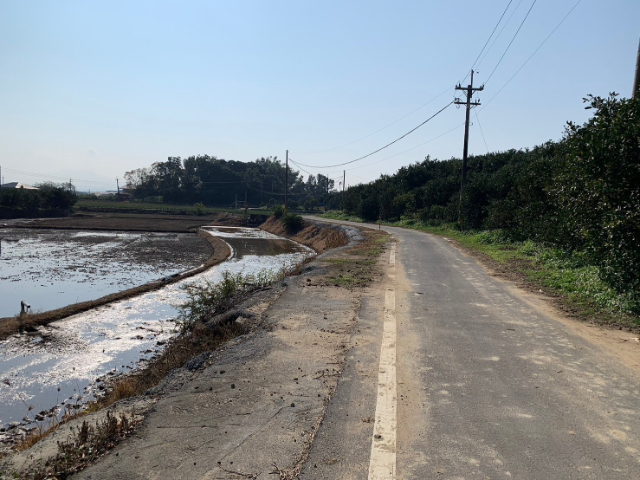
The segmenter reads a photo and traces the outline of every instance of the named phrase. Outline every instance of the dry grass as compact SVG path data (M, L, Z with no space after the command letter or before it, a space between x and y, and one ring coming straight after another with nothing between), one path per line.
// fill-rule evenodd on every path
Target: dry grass
M372 282L377 270L376 266L378 259L390 238L390 236L385 232L368 229L362 229L364 236L363 241L345 251L345 255L335 259L325 260L327 262L333 264L331 276L328 279L328 284L341 287L352 288L364 287Z
M203 353L214 351L226 342L247 332L247 327L234 323L230 325L222 325L214 330L208 328L198 322L191 332L175 338L168 345L161 355L152 361L147 367L136 373L117 379L106 395L96 403L99 408L104 408L120 400L144 394L149 389L155 386L173 370L185 366L189 360Z
M94 426L85 421L74 430L70 441L58 442L58 453L44 462L37 463L25 471L13 473L13 478L36 480L62 480L82 470L102 456L130 434L136 426L133 413L130 418L123 414L118 418L108 410L103 420L96 422Z
M49 427L40 426L35 430L26 435L24 439L18 443L17 443L15 447L17 451L23 451L31 447L39 442L54 431L60 425L56 421L56 424Z

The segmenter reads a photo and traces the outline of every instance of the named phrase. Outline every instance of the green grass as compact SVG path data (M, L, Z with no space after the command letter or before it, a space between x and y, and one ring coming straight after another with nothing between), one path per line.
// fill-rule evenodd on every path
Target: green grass
M318 216L324 218L336 220L350 221L352 222L363 223L363 220L359 217L347 215L339 211L329 211Z
M74 206L74 210L79 211L99 211L103 212L114 211L129 211L133 212L143 210L147 213L168 213L182 215L207 215L221 212L226 213L243 214L245 210L239 209L235 209L211 207L207 207L192 205L177 205L162 203L140 202L121 202L100 200L84 199L80 199ZM269 215L272 213L268 209L259 210L249 209L248 214Z
M335 277L330 278L331 282L337 286L344 287L355 287L365 285L367 282L367 280L363 278L360 278L349 275L342 274Z
M348 259L326 259L325 262L340 265L348 265L352 264L363 265L375 265L377 261L372 259L370 260Z

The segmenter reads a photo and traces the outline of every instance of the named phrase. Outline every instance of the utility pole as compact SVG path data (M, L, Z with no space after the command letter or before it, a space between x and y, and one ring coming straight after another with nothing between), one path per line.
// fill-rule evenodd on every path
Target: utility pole
M346 175L346 170L343 170L343 174L342 193L343 193L342 198L342 209L344 212L345 197L345 193Z
M119 185L119 181L118 177L116 177L117 185L117 193L119 197L120 194Z
M288 199L288 180L289 176L288 163L288 150L286 150L286 158L285 179L285 212L287 211Z
M245 217L247 216L248 208L247 198L248 196L248 186L249 185L245 184L245 189L244 208L244 213Z
M4 183L4 179L2 178L1 171L1 165L0 168L0 192L2 189L2 184Z
M632 98L636 98L636 95L640 95L640 41L639 44L637 59L635 76L634 87L633 91Z
M474 72L472 69L471 74L471 79L470 84L466 87L462 87L459 83L454 89L464 91L466 96L466 101L462 101L458 99L453 102L457 105L466 105L466 114L465 129L463 153L463 159L461 180L460 199L462 201L463 190L466 184L466 176L468 152L469 128L471 106L479 106L481 102L471 102L474 91L481 91L484 89L484 85L475 89L473 86L473 80Z

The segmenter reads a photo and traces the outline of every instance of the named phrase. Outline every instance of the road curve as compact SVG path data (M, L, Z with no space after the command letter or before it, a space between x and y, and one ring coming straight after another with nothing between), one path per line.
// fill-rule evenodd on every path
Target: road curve
M615 357L583 337L551 311L510 284L490 276L481 265L452 246L446 239L410 230L385 227L397 240L394 273L387 278L384 290L395 292L396 338L394 355L397 381L394 466L387 473L373 474L375 443L379 420L378 362L385 357L382 325L386 320L385 304L381 289L364 303L360 316L363 325L352 341L354 348L345 365L344 373L301 478L390 479L640 479L640 377L637 370L621 364ZM361 415L376 411L375 421ZM365 430L357 425L373 421Z

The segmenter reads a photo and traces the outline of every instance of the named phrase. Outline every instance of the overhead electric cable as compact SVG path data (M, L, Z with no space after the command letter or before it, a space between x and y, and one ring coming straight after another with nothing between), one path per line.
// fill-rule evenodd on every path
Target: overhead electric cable
M512 76L498 91L494 96L489 99L479 111L483 111L488 105L515 77L542 47L555 32L564 22L575 9L581 2L583 0L578 0L574 5L569 11L556 26L536 49L529 57Z
M502 61L519 32L537 1L538 0L533 0L532 4L524 18L515 33L496 65L487 79L484 83L485 86L488 83L498 67Z
M4 170L16 173L23 175L44 178L56 179L64 181L68 181L69 177L58 176L40 173L23 171L5 167ZM81 182L89 183L93 183L105 185L106 184L110 184L109 182L105 181L89 180L72 178L73 180Z
M524 0L520 0L513 10L509 17L504 23L502 27L498 33L495 37L493 41L480 60L477 65L478 68L482 63L498 40L513 17L518 10L523 1Z
M222 182L214 181L199 181L196 183L201 184L242 184L247 183L243 180L239 181L226 181Z
M422 105L403 116L372 133L353 141L336 147L321 151L302 153L299 155L310 155L314 154L325 153L339 149L353 144L370 137L378 133L395 124L414 113L428 105L442 96L454 87L449 87L438 95Z
M438 115L454 103L453 101L452 101L433 115L423 122L411 130L400 137L387 144L380 148L368 154L350 161L332 165L324 166L301 164L306 167L313 168L332 168L349 164L359 161L383 150L394 144L404 138L418 129L427 123Z
M357 169L364 168L381 162L398 156L413 150L419 147L431 142L456 130L464 126L466 123L462 123L447 131L420 144L410 148L406 150L385 158L376 161L368 164L350 168L346 171L351 171Z
M494 27L493 30L482 48L480 52L474 61L470 70L471 70L475 67L476 63L482 54L487 45L493 36L497 28L500 24L502 20L513 0L509 0L509 1L505 9L499 19L497 23ZM465 77L466 78L462 80L464 81L467 78ZM469 75L468 73L467 76Z
M289 161L295 165L308 175L312 175L312 174L303 168L296 162L293 160L291 156L289 156Z
M477 112L477 109L474 108L474 113L478 122L478 126L479 126L482 137L487 151L487 153L489 153L489 149L484 135L483 130L481 126Z

